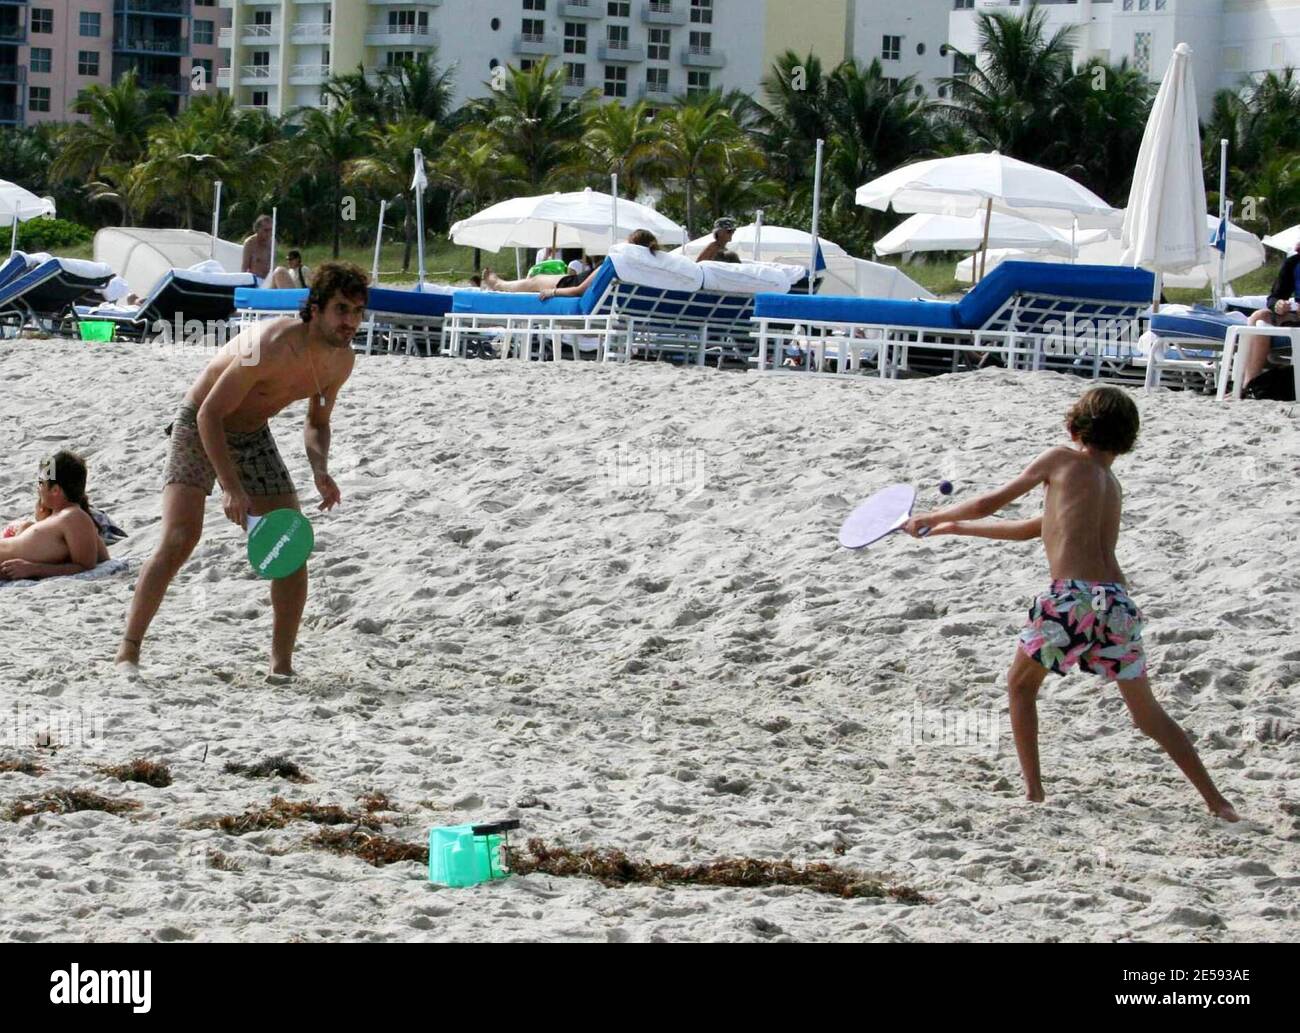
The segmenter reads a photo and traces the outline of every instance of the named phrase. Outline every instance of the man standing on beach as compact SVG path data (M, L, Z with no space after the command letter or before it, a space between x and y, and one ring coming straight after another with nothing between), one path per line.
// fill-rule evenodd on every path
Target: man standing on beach
M271 273L270 263L271 257L273 223L270 216L264 214L257 217L253 225L253 233L244 240L241 264L241 272L250 272L256 276L260 282L266 283Z
M137 673L142 640L170 584L201 538L206 498L218 480L224 492L223 507L228 518L243 530L248 517L286 508L300 509L297 493L269 429L268 420L293 402L309 398L304 435L305 447L324 511L340 502L340 491L326 469L331 435L330 418L340 389L351 374L355 358L351 343L364 316L369 278L360 268L348 263L325 263L318 270L302 314L246 329L222 349L189 389L169 430L171 440L164 478L161 537L158 548L143 567L131 605L116 663L129 674ZM306 566L271 585L274 616L271 665L272 675L292 676L292 655L307 594Z

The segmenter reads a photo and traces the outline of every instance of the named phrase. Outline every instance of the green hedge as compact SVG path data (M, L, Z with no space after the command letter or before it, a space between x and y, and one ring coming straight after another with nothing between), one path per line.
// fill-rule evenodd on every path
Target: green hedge
M18 232L18 249L26 251L51 251L86 243L92 239L94 233L90 228L78 223L55 218L40 218L21 223Z

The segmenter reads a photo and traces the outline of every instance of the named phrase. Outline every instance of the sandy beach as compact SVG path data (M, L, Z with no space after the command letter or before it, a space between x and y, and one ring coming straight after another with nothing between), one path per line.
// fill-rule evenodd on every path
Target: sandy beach
M746 375L636 363L628 368L361 357L336 413L331 469L343 492L342 508L315 518L317 545L293 684L268 684L270 594L244 561L242 537L210 498L204 540L172 589L145 645L143 680L122 681L111 665L137 570L157 542L166 423L205 358L133 345L0 341L0 523L29 514L38 459L63 446L88 458L90 498L131 534L111 551L133 570L107 579L0 589L0 760L34 760L44 773L0 772L0 809L51 790L88 789L141 804L122 816L90 811L0 821L0 940L457 940L1266 941L1300 936L1300 631L1300 443L1294 407L1166 393L1136 396L1145 422L1136 452L1115 464L1127 496L1119 557L1145 615L1154 689L1245 819L1234 827L1212 820L1173 764L1131 726L1118 691L1082 674L1046 682L1039 705L1047 804L1025 803L1007 719L1005 673L1027 606L1048 581L1040 544L894 538L858 555L838 548L834 533L854 503L893 481L917 485L921 507L939 505L938 481L953 479L959 499L1004 481L1062 435L1062 416L1084 381L992 371L904 383ZM736 855L844 865L917 889L928 902L836 898L804 889L608 888L588 879L529 875L462 891L433 887L418 862L377 867L307 845L311 822L235 836L206 825L280 798L352 807L373 791L391 798L383 833L419 846L432 826L517 816L522 836L682 864ZM308 505L316 501L302 444L303 402L273 421L274 435ZM222 768L283 753L312 780L248 779ZM121 783L99 769L141 757L169 766L171 786ZM60 749L36 748L41 736L72 727L81 732Z

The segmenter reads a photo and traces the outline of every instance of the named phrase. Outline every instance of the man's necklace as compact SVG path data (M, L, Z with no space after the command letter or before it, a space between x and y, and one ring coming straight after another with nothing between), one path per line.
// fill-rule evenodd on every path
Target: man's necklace
M318 390L317 396L319 403L323 408L326 404L326 396L321 386L314 367L314 363L311 358L308 346L304 346L304 354L308 361L313 378Z

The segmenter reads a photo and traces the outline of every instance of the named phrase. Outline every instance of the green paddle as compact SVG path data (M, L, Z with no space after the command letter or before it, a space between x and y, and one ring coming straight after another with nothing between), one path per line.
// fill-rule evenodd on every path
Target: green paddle
M260 516L250 515L247 519L248 540L247 549L250 564L260 577L273 580L289 577L304 565L314 546L314 535L311 524L303 514L293 509L279 509Z

